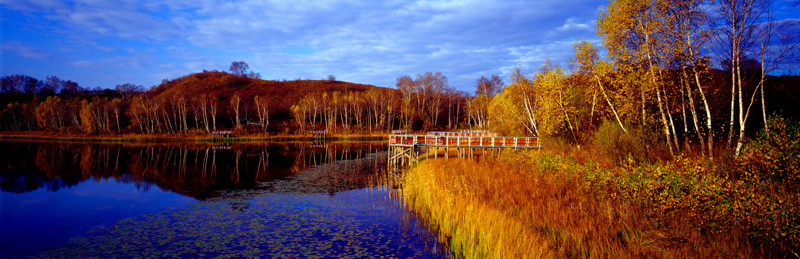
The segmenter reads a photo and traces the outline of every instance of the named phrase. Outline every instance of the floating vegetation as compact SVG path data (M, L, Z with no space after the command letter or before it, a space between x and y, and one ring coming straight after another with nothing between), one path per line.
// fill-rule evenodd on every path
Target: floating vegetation
M94 229L88 237L76 238L64 246L44 252L37 257L46 258L128 257L133 255L140 257L182 258L187 257L215 257L220 258L264 256L290 258L335 257L339 258L368 257L437 257L446 255L438 249L433 235L424 228L415 226L416 219L404 212L397 200L389 200L375 194L381 190L360 189L332 194L269 193L246 199L238 198L221 198L197 203L188 208L171 210L120 220L112 227Z
M249 178L253 185L231 185L238 189L214 189L201 200L187 207L170 209L120 220L107 227L95 228L84 236L73 238L64 244L36 255L40 258L99 258L128 257L188 258L205 257L223 258L238 257L317 258L369 258L448 257L448 252L442 249L435 235L407 210L395 190L379 187L374 179L386 170L386 153L380 148L327 144L322 148L307 148L301 145L286 145L285 151L298 146L296 159L284 161L293 154L270 146L233 145L232 150L197 149L150 146L142 148L140 152L130 152L132 157L162 157L162 160L130 159L129 168L141 168L141 162L150 167L147 176L179 175L182 181L196 181L206 175L197 185L207 183L221 186L217 182L230 178L242 183ZM200 164L183 165L183 161L192 162L196 157ZM202 173L207 166L212 173ZM201 173L192 173L199 168Z
M386 152L368 154L364 158L351 160L341 160L329 163L322 164L296 173L286 179L282 179L261 183L259 188L265 188L271 191L276 192L309 193L334 193L339 191L356 189L360 188L371 187L371 177L380 172L385 171L386 165Z

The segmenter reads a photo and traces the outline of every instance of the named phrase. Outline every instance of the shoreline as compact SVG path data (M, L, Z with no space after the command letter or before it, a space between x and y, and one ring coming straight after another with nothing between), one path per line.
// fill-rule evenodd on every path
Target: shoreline
M40 132L0 132L0 140L38 140L68 142L88 142L111 143L155 143L178 142L199 142L203 143L226 142L274 142L297 141L312 141L316 140L333 141L377 141L388 140L388 134L373 134L369 135L349 134L333 134L320 138L309 135L275 135L271 136L257 135L248 135L233 137L213 137L205 135L170 135L166 134L160 135L128 134L103 136L81 135L59 135Z

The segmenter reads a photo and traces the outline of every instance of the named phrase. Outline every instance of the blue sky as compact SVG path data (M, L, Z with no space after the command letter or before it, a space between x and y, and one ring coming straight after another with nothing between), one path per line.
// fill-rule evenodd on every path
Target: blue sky
M514 66L520 66L526 71L531 72L547 58L564 64L572 51L572 43L578 39L600 41L593 28L598 9L608 1L602 0L531 1L351 1L325 0L259 1L181 0L173 1L125 0L119 1L97 0L62 1L50 0L0 0L2 12L2 75L27 74L43 80L48 74L75 81L86 87L113 88L116 84L133 83L147 87L158 84L165 78L172 79L207 69L227 70L232 61L245 61L265 79L321 79L333 74L338 80L392 87L398 76L440 71L448 76L450 85L460 90L472 92L478 77L499 74L508 82L508 74Z

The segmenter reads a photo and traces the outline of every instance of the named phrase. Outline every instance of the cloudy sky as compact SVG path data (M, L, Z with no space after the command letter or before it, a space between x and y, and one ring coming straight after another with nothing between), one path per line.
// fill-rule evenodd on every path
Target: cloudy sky
M548 58L565 63L576 39L599 40L593 29L598 10L607 0L525 1L416 1L398 0L378 1L300 0L262 1L180 0L174 1L124 0L120 1L98 0L59 1L55 0L0 0L2 12L2 75L27 74L43 80L48 74L75 81L86 87L113 88L116 84L133 83L148 87L160 83L163 78L172 79L207 69L227 70L232 61L245 61L265 79L321 79L334 74L338 80L392 87L401 75L440 71L449 77L450 85L472 93L478 77L499 74L507 81L510 70L518 65L530 72Z

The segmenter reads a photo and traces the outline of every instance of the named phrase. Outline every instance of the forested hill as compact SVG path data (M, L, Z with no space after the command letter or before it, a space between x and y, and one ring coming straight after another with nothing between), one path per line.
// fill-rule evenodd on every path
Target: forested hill
M245 104L250 104L255 96L266 97L271 111L276 112L288 112L290 107L299 103L302 98L308 95L320 95L327 92L362 92L375 88L389 90L388 88L333 80L284 80L278 81L244 77L217 71L204 71L172 80L155 87L147 92L150 97L170 99L176 99L183 97L187 99L196 98L205 95L212 96L227 109L233 96L238 95Z
M268 124L271 131L283 131L289 129L296 129L297 123L290 122L310 111L310 100L321 102L325 101L341 103L338 107L350 102L362 101L367 92L380 92L382 96L393 96L397 90L376 86L339 81L332 78L325 80L266 80L216 71L204 71L165 82L150 90L137 96L139 100L146 99L143 103L132 99L130 115L136 117L136 105L150 103L158 105L174 106L165 110L178 111L184 110L186 114L192 114L188 120L195 114L204 114L203 109L208 109L214 116L210 119L215 121L196 123L194 127L201 128L210 123L215 128L248 130L254 130L253 125ZM292 106L305 110L299 114L292 112ZM312 120L309 126L312 130L315 126ZM181 108L182 103L186 108Z

